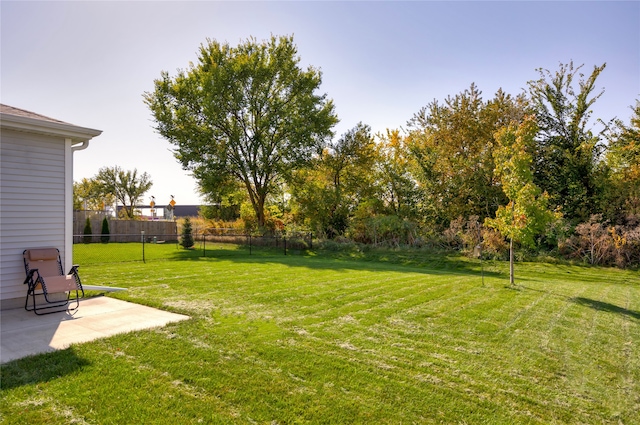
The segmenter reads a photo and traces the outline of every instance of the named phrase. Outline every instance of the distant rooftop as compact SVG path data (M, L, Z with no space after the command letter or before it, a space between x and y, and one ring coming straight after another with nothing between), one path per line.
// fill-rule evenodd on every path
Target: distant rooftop
M0 104L0 113L5 114L35 119L56 123L65 124L70 124L68 123L39 114L33 112L18 108L3 104Z

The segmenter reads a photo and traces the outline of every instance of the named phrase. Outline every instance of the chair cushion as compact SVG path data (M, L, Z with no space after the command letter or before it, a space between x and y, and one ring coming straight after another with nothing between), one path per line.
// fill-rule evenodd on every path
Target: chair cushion
M72 275L67 275L63 276L52 276L44 278L45 286L48 293L53 293L64 292L78 289L75 279Z
M58 250L55 248L48 248L46 249L30 249L28 254L31 261L36 261L57 260L58 258Z

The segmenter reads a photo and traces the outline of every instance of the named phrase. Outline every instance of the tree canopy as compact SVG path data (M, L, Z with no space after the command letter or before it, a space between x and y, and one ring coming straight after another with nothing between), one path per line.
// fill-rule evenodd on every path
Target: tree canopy
M145 93L144 98L154 117L157 131L175 146L175 155L185 169L191 171L199 183L201 190L210 198L221 197L238 183L244 186L260 226L264 226L265 218L264 208L268 195L281 180L288 178L292 171L309 162L314 154L318 154L332 135L331 129L337 121L332 101L324 94L317 93L321 83L321 71L311 66L302 70L293 37L273 37L261 43L252 38L235 47L209 39L200 48L197 62L173 77L164 71L156 81L154 91Z
M446 226L452 220L460 216L465 217L476 215L483 217L492 216L498 207L506 201L494 172L495 167L492 153L494 144L493 133L502 126L523 116L526 109L526 101L521 97L513 97L500 90L491 101L484 101L480 90L473 83L469 89L446 99L443 104L435 100L419 111L409 122L409 146L418 166L419 171L416 175L422 189L425 193L429 207L427 212L435 223Z
M536 183L547 192L554 207L561 207L563 214L578 222L586 220L596 208L600 195L598 161L604 148L601 140L589 127L592 112L591 107L605 90L594 93L597 78L607 65L596 66L587 78L581 71L582 65L575 68L572 61L567 64L561 64L556 73L545 69L539 69L540 79L529 82L529 93L539 126L536 160L534 164L534 174Z
M211 40L201 46L197 62L171 76L163 71L152 92L145 93L145 101L154 116L156 130L173 145L176 159L195 176L205 197L219 208L213 215L221 219L223 208L246 229L310 229L322 237L359 242L443 246L469 250L477 246L482 236L496 255L505 255L507 238L532 252L543 250L558 253L586 245L580 241L580 223L596 223L608 245L608 264L640 264L640 104L636 104L630 124L597 116L605 131L595 131L591 120L594 103L605 93L596 84L606 65L594 66L590 73L583 73L583 65L561 64L557 70L538 69L539 78L528 82L527 89L514 96L500 89L487 99L475 84L457 94L428 103L409 119L406 127L372 135L371 127L361 122L332 141L332 128L337 121L332 101L318 92L322 73L310 66L303 70L292 37L274 37L261 43L252 38L236 46Z
M311 227L330 238L344 234L349 225L349 219L360 202L368 198L367 192L371 189L372 172L375 162L375 146L370 127L359 122L355 127L347 131L335 142L330 144L314 162L313 167L300 170L292 181L293 197L300 204L298 212L307 217Z
M104 194L111 194L124 206L123 211L124 215L128 218L133 218L135 214L135 205L140 202L144 194L150 189L153 184L149 174L145 172L139 175L137 169L124 171L120 166L102 167L94 178L99 187L100 192Z
M608 177L604 208L606 214L609 219L615 222L625 221L631 213L640 216L640 101L636 101L636 106L632 107L633 113L629 125L617 120L613 129L608 138L608 148L606 158Z
M534 237L545 231L547 226L558 216L548 209L548 194L542 192L538 186L533 182L533 174L531 170L533 159L531 153L538 128L535 118L527 115L521 123L512 123L498 130L495 134L496 147L493 154L496 166L496 174L500 180L503 191L509 200L509 204L499 206L495 218L487 218L485 224L498 230L506 237L510 239L510 283L514 285L514 274L513 270L514 256L514 240L528 247L534 247L535 243Z
M74 210L104 210L106 206L114 204L115 198L114 193L103 193L103 189L99 183L93 178L84 178L79 182L73 182L73 194Z

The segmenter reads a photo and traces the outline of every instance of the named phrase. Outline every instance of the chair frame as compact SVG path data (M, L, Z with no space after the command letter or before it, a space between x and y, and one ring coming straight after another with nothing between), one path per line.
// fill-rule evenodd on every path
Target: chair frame
M23 283L28 285L27 295L25 301L25 310L32 311L37 315L41 315L65 311L71 311L76 310L79 306L79 300L84 297L84 292L78 272L79 265L73 265L69 272L65 276L60 256L60 252L57 248L38 248L36 249L27 249L23 251L23 258L25 270L27 276ZM30 252L40 250L50 250L55 249L57 258L57 263L58 275L52 276L44 276L39 272L38 268L31 268L37 263L29 259ZM47 277L51 281L56 280L60 281L60 278L65 278L71 282L66 283L67 287L63 287L51 284L47 288ZM50 295L66 293L66 299L50 299ZM36 304L36 296L42 296L45 303ZM72 302L71 294L75 291L75 306L71 308ZM32 301L32 306L29 306L30 297ZM52 258L47 261L55 261Z

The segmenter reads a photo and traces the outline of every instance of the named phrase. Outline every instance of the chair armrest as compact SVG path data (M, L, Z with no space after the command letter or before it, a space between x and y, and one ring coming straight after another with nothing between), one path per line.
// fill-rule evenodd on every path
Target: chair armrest
M79 289L82 293L82 297L84 297L84 290L78 271L79 265L73 265L70 270L68 274L74 276L77 285Z
M33 281L33 275L38 272L38 269L31 269L27 275L26 279L24 280L23 284L26 284Z

